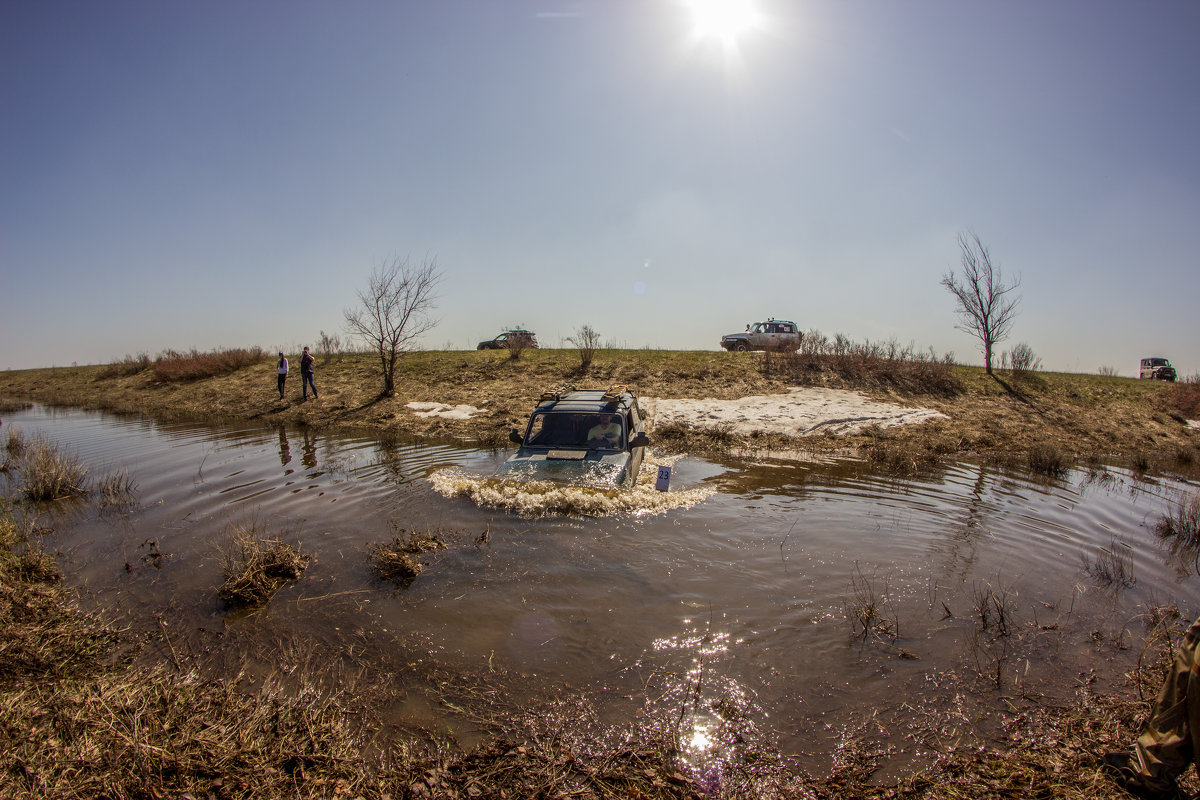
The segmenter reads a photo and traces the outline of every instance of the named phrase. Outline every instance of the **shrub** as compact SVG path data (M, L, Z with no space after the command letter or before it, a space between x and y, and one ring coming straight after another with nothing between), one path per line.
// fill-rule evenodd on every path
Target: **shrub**
M586 372L592 363L596 351L599 347L601 341L600 334L588 324L585 324L576 331L574 336L570 337L566 340L576 348L580 358L580 372Z
M322 329L319 333L317 349L322 353L322 364L329 364L332 358L336 355L339 362L343 353L343 346L339 336L336 333L331 335L325 333Z
M1023 342L1014 346L1011 351L1005 354L1013 377L1025 376L1041 369L1042 362L1029 345Z
M522 353L532 345L532 340L524 335L510 335L507 339L508 359L514 361L519 360ZM518 325L509 330L523 330L523 325Z
M1098 375L1106 377L1116 377L1118 373L1115 367L1109 366L1101 366L1098 370Z
M249 348L219 349L203 353L194 349L189 353L166 350L159 354L154 363L154 374L157 379L168 382L188 381L208 378L231 373L241 368L259 363L266 357L265 351L260 347Z

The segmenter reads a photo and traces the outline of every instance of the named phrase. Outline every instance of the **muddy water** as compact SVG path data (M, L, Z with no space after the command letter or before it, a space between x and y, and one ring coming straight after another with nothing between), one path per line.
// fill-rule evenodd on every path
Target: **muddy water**
M170 658L218 655L246 668L337 671L342 688L392 680L413 689L381 712L395 723L450 731L469 742L474 728L441 696L421 691L420 663L504 685L503 706L556 694L589 698L595 724L657 718L678 729L698 765L717 763L748 739L768 740L812 769L826 769L838 741L849 735L873 736L902 758L921 758L914 727L946 737L985 725L986 714L1013 699L1069 696L1086 673L1101 687L1116 685L1140 654L1143 614L1154 604L1176 602L1186 617L1200 614L1200 587L1193 558L1172 555L1153 535L1156 522L1191 485L1115 472L1052 480L961 462L898 480L850 461L650 459L637 493L612 495L505 486L488 478L505 453L255 427L208 427L39 408L5 417L3 430L45 435L90 466L94 475L127 469L137 487L138 508L125 514L98 510L93 502L58 508L55 539L64 569L92 608L171 631ZM236 524L297 542L316 558L300 581L280 592L262 613L233 615L219 607L220 546ZM408 586L392 586L371 576L366 548L407 529L442 531L447 548L421 556L426 569ZM669 493L653 491L653 468L673 467ZM1104 583L1092 576L1105 564L1127 580ZM877 612L865 636L855 613L867 607Z

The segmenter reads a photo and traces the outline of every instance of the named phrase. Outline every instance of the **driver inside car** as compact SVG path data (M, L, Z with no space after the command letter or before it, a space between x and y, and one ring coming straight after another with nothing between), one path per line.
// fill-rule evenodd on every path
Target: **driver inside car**
M587 435L587 443L589 447L603 447L616 448L620 446L622 430L619 419L616 415L601 415L599 423L590 428Z

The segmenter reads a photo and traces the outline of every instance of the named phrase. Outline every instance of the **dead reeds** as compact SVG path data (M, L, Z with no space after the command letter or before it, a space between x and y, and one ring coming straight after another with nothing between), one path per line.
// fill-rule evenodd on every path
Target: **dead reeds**
M1032 445L1029 450L1027 462L1029 467L1033 472L1055 478L1062 478L1068 474L1071 464L1067 456L1055 445L1043 442Z
M154 361L153 370L156 379L168 382L191 381L232 373L244 367L255 365L266 358L266 352L261 347L218 349L207 352L201 352L194 349L187 353L170 350L163 351Z
M953 397L963 393L964 386L956 374L951 356L939 356L931 350L927 352L919 350L912 344L902 345L894 339L884 342L855 342L840 333L831 340L818 331L808 331L803 335L798 351L764 353L763 366L764 374L778 374L804 385L825 385L838 382L865 388L890 390L941 397Z
M108 379L120 377L126 377L138 374L152 367L152 362L148 354L143 352L135 356L126 354L122 359L116 360L101 368L97 375L97 379Z
M893 641L899 637L899 620L890 603L889 586L886 578L879 584L874 576L865 575L856 563L851 581L852 587L852 599L846 609L846 615L850 620L856 636L864 639L873 638L878 640Z
M277 539L265 537L257 528L257 522L248 525L234 524L222 552L224 581L218 591L218 596L230 608L259 606L267 602L274 593L286 583L300 578L312 557L301 552L300 548Z
M1129 545L1114 538L1109 546L1101 549L1095 559L1090 558L1085 552L1082 557L1084 571L1097 585L1116 590L1132 587L1136 582L1133 572L1133 558L1132 549Z
M383 580L398 584L407 585L421 573L422 565L417 557L422 553L445 548L443 533L435 531L419 532L411 529L405 536L404 531L400 531L387 543L369 545L368 555L376 575Z
M1195 491L1181 496L1171 512L1160 517L1156 525L1156 532L1160 538L1172 541L1183 547L1194 549L1200 547L1200 491Z
M127 469L105 473L96 483L96 492L98 505L103 510L122 510L131 508L136 505L136 486Z
M88 470L76 456L63 452L57 445L37 436L27 443L21 442L17 467L20 471L20 493L29 500L45 502L86 495L89 490L87 478ZM13 452L13 438L9 439L9 454Z

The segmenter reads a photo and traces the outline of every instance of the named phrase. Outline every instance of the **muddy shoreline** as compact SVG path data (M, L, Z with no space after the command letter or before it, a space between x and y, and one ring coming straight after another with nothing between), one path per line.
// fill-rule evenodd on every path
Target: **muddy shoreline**
M510 428L523 426L541 391L565 385L592 386L627 385L642 397L729 402L751 396L783 395L798 386L851 390L875 402L928 409L943 416L920 424L862 427L847 433L788 434L770 430L739 432L727 426L677 421L653 431L657 448L706 454L816 452L849 455L899 467L963 457L1027 464L1038 455L1061 459L1066 464L1097 462L1116 466L1192 474L1200 460L1198 429L1170 405L1170 384L1115 377L1060 373L1036 373L1020 378L970 367L951 367L957 391L905 391L869 375L850 382L829 369L786 375L761 354L696 351L602 350L586 372L580 373L578 357L569 350L534 350L512 360L505 351L446 351L407 354L398 366L395 397L383 397L375 360L364 354L333 355L318 361L316 380L320 399L301 400L298 375L290 379L284 400L278 398L272 360L224 375L186 382L161 382L149 368L124 375L115 364L0 372L0 397L172 419L260 421L264 424L372 431L381 436L463 441L488 447L505 446ZM409 403L465 404L481 410L463 418L418 413Z

